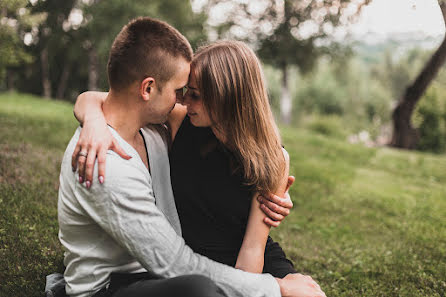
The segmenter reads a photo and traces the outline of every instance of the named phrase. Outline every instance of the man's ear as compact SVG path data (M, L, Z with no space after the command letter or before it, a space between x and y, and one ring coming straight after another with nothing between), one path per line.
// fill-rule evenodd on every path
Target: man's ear
M150 96L152 96L156 88L156 82L154 78L152 77L147 77L141 82L140 89L140 94L144 101L145 99L146 101L150 99Z

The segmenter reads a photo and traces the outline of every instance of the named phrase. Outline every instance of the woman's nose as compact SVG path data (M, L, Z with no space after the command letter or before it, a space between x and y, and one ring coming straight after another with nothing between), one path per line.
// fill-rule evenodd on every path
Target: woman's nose
M181 102L178 103L181 103L183 105L187 106L190 105L190 101L188 92L186 92L186 93L182 98Z

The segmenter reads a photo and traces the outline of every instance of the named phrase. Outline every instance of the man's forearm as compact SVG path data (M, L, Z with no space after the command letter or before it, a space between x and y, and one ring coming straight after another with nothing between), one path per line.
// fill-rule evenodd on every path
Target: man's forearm
M74 116L82 126L86 121L93 119L100 118L105 120L102 109L102 105L105 101L108 93L104 92L97 92L89 91L83 93L79 95L76 101L74 108Z
M151 190L150 177L145 170L140 171L141 167L126 161L112 154L107 154L107 169L108 182L102 185L94 184L89 190L77 184L78 198L83 199L81 203L92 218L117 242L131 255L137 259L146 269L164 277L174 277L186 274L200 274L212 278L227 296L272 297L280 297L280 289L277 283L271 275L251 274L213 261L195 253L186 245L184 241L174 230L164 215L155 204L155 199Z

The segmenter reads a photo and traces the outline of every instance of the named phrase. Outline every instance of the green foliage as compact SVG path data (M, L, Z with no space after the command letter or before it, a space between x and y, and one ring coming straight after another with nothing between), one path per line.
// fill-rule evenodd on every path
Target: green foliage
M349 130L345 129L343 120L338 116L334 115L328 116L322 116L314 114L308 119L306 119L305 124L302 126L310 131L330 137L337 138L343 140L347 138Z
M305 130L282 128L283 142L291 157L290 171L297 179L290 191L295 207L291 214L272 235L281 244L299 272L312 275L316 279L328 296L396 297L427 296L444 297L446 268L446 188L446 161L443 156L387 149L369 149ZM57 193L60 164L63 152L77 125L72 115L72 105L21 94L0 94L0 204L0 296L42 296L46 274L62 270L63 253L57 237Z
M305 78L305 84L299 89L298 98L299 105L295 107L303 112L314 112L328 115L333 114L342 115L344 112L345 101L347 98L346 89L341 87L335 77L332 70L329 65L324 65L315 72Z
M420 139L417 148L422 151L429 151L438 153L442 153L446 151L446 96L439 97L437 88L434 86L429 89L427 94L422 98L413 116L413 121L414 121L418 131Z
M43 20L43 16L38 14L31 14L29 8L27 8L28 0L4 0L2 3L0 18L2 18L0 25L0 82L5 78L7 68L13 68L31 63L33 61L33 57L26 49L22 39L25 32L29 32L32 26L39 24Z
M346 60L321 59L312 72L303 77L294 72L291 76L292 85L292 92L294 99L294 111L295 124L306 126L314 117L320 122L327 121L327 126L334 124L336 129L343 130L341 134L356 133L366 129L374 138L378 135L382 126L389 123L391 111L392 97L389 91L384 88L379 80L372 76L364 62L357 58L351 58ZM270 94L273 100L273 108L277 109L276 99L280 91L276 83L280 74L267 68L267 79L274 82L269 84ZM333 118L337 118L336 122L342 122L341 126L333 123Z
M114 39L124 25L134 18L142 16L150 16L166 21L174 26L187 37L195 48L208 38L203 27L207 17L204 13L193 13L190 1L177 0L135 1L114 0L84 1L68 0L64 1L54 0L36 1L33 5L26 0L8 0L8 3L13 3L16 8L8 12L18 20L23 20L23 26L16 27L12 35L10 27L0 26L0 74L8 70L8 81L15 81L15 89L36 94L43 94L43 88L42 81L48 78L51 86L51 94L61 98L72 100L81 92L88 89L89 82L95 82L94 77L98 77L97 88L105 90L108 86L106 71L109 50ZM31 31L33 38L32 45L24 46L24 33ZM82 18L79 24L72 23L70 16L77 15ZM48 51L48 63L42 63L42 55L44 51ZM40 16L39 22L30 25L31 16ZM48 76L44 75L43 66L48 66ZM3 27L8 29L6 38L4 32ZM19 16L19 11L26 13ZM4 59L10 61L5 65ZM0 85L0 89L4 89L4 85ZM31 65L24 65L29 61ZM27 11L22 10L26 6ZM89 87L95 87L93 83Z
M325 28L334 28L340 25L341 17L353 16L351 14L355 9L353 4L366 4L371 1L365 0L353 1L349 0L337 1L309 1L302 3L288 0L280 2L273 0L260 1L259 5L264 7L260 10L247 1L237 1L226 0L222 1L210 1L210 6L229 6L233 9L226 17L222 23L216 25L219 37L228 36L246 40L257 46L259 55L265 63L281 68L294 65L303 73L310 71L321 54L336 55L336 51L331 50L325 51L327 42L317 42L330 37L330 31ZM248 31L247 25L252 27L254 31L238 34L233 32ZM242 30L231 30L235 28L242 28ZM335 47L342 48L339 43ZM355 8L363 7L360 5Z
M134 18L142 16L147 16L156 18L167 22L172 25L188 38L192 46L196 48L198 44L202 43L206 38L205 32L203 27L206 17L204 14L193 14L190 2L181 0L157 1L151 1L139 0L135 1L115 0L108 0L106 1L98 1L92 5L85 5L81 6L86 15L86 20L84 26L80 29L85 33L84 41L87 45L86 49L93 47L98 51L99 61L99 70L105 75L101 76L100 85L100 89L108 89L108 83L105 73L108 57L109 50L114 39L124 25Z
M385 59L371 59L369 53L362 53L352 57L341 57L337 59L321 58L311 72L304 76L295 71L290 73L291 88L294 101L294 124L312 131L345 139L345 135L358 133L364 130L368 132L373 140L379 139L380 145L389 141L392 122L391 116L393 107L403 91L426 61L431 52L415 48L406 52L400 52L396 55L392 56L389 49L375 53ZM418 131L420 137L419 150L443 153L446 149L445 119L446 93L446 70L442 70L425 96L420 101L414 113L413 122ZM269 83L269 92L275 114L279 108L278 101L280 97L280 74L278 69L266 67L266 76Z
M371 70L373 75L377 77L385 88L391 91L391 94L394 100L399 100L403 94L403 93L406 88L421 70L430 55L430 51L424 51L419 48L414 48L402 55L397 55L391 51L396 49L391 47L384 52L383 60L373 66Z

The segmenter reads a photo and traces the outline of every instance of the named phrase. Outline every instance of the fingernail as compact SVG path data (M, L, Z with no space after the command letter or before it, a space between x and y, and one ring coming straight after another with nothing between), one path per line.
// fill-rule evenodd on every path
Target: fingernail
M90 181L86 181L86 185L87 189L89 189L91 185L91 182Z
M262 202L262 200L260 196L258 196L257 199L259 202Z
M79 176L79 182L82 183L83 183L83 177L81 176Z
M99 180L102 185L104 182L104 177L103 176L99 176Z

